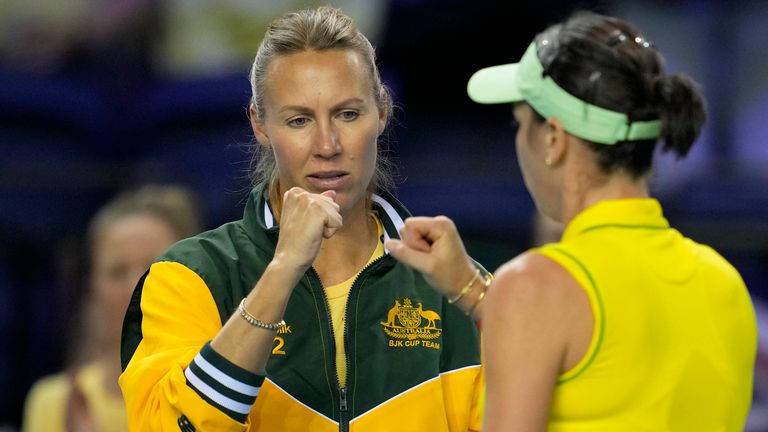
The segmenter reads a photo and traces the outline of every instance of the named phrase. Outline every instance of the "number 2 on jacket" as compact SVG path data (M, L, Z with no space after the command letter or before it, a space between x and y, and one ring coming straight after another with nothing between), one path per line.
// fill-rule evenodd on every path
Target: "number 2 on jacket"
M285 345L285 340L281 337L280 336L276 336L274 340L276 343L272 351L273 356L274 355L284 355L287 353L281 349Z

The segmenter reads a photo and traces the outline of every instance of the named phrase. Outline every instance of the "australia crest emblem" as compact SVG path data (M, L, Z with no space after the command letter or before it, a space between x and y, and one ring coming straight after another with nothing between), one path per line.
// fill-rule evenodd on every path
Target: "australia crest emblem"
M441 318L437 312L430 310L425 310L420 302L415 306L410 298L405 298L401 301L396 299L393 307L387 312L387 320L380 323L384 332L390 339L389 346L424 346L439 349L439 344L430 341L439 337L443 330L437 325Z

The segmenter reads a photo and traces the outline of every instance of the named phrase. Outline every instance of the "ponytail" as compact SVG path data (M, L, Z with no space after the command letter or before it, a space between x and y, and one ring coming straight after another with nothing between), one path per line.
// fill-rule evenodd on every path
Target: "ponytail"
M633 24L618 18L584 11L576 13L562 23L553 25L537 36L539 58L548 76L560 87L578 99L609 110L626 114L630 122L660 120L662 127L660 138L617 142L610 145L585 141L595 155L599 167L606 175L618 171L626 172L633 178L640 178L649 172L652 167L655 149L659 146L661 151L674 153L679 159L686 156L700 133L706 117L703 98L694 82L685 75L665 75L663 57ZM596 70L600 72L599 80L594 78Z
M694 81L685 75L676 74L657 77L654 81L653 88L660 119L662 123L663 152L672 152L679 158L683 158L687 155L700 133L706 118L706 113L703 99Z

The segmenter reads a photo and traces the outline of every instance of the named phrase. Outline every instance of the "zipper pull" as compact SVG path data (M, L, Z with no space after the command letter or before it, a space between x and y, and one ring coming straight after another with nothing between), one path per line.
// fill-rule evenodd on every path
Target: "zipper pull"
M344 412L345 411L347 410L347 389L345 388L340 388L340 411Z

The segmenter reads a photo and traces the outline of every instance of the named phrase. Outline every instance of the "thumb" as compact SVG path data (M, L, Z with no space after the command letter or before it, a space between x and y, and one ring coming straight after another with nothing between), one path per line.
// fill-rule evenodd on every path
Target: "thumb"
M397 239L391 239L385 242L385 247L395 259L423 273L427 272L430 263L433 259L429 254L412 248L402 241Z
M321 195L329 198L335 202L336 195L336 191L334 190L327 190L323 192L322 191Z

